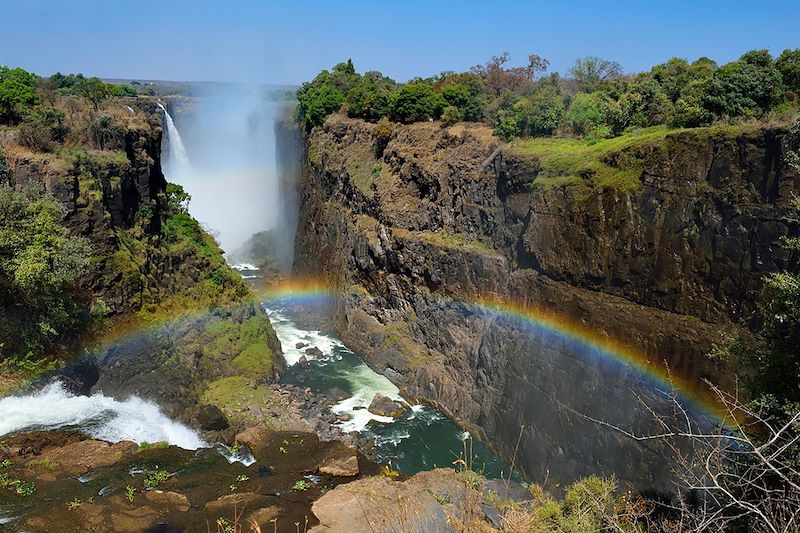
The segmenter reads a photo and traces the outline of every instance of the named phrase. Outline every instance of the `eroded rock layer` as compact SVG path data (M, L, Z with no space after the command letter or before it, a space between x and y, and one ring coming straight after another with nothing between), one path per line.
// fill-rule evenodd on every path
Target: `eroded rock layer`
M638 400L665 407L662 383L616 357L553 331L553 324L536 324L510 313L491 313L473 305L488 296L512 309L540 309L592 333L591 338L618 342L648 366L664 361L668 371L698 383L707 378L726 385L730 372L705 355L722 330L751 317L758 304L764 274L785 268L789 257L780 247L782 237L798 230L784 216L799 177L784 166L780 128L743 127L679 131L602 154L604 166L638 169L639 186L600 187L587 175L549 181L540 157L520 144L502 146L484 126L424 124L396 126L390 136L380 135L375 125L334 116L306 137L306 167L299 185L299 219L295 250L295 272L322 278L339 294L334 320L345 342L411 394L435 403L472 428L534 480L567 481L588 473L607 472L639 485L663 485L670 469L659 446L641 446L586 419L588 415L643 432L653 424Z

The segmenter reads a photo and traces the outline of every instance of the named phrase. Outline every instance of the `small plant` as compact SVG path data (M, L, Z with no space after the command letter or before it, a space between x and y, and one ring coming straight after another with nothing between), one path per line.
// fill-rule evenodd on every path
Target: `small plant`
M13 463L10 459L6 459L2 461L0 461L0 468L7 468L13 465Z
M217 519L218 533L236 533L237 529L236 525L228 520L221 517Z
M230 451L231 455L235 456L239 455L241 449L240 446L241 445L235 444L231 446Z
M137 490L135 487L128 485L126 488L126 497L128 501L132 503L134 500Z
M157 466L155 471L146 470L144 473L143 485L146 490L150 490L155 488L159 486L163 483L170 477L169 473L163 470L159 470Z
M310 486L307 480L299 480L294 483L294 484L292 488L293 491L298 492L302 492L307 490Z
M244 474L240 474L237 478L236 481L239 482L245 482L249 480L250 479L249 476L248 476Z
M382 476L394 479L399 477L400 473L392 468L391 465L383 465L380 470Z
M287 450L284 446L280 446L279 449L280 453L287 454Z
M27 497L32 495L35 491L36 487L34 482L23 482L19 480L15 480L17 481L15 490L18 495Z
M72 500L72 501L68 502L67 506L69 510L73 510L79 508L82 504L81 500L76 497Z
M47 469L51 470L55 469L59 464L49 459L43 459L41 460L34 460L27 463L31 466L41 466Z

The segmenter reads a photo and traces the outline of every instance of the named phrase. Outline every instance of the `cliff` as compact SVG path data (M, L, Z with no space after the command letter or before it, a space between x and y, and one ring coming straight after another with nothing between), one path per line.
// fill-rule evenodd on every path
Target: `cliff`
M280 344L265 314L240 276L228 267L216 242L186 211L179 198L170 193L161 168L162 114L153 100L133 99L106 102L98 115L110 123L101 147L90 139L69 142L51 152L33 151L16 142L14 130L3 141L8 170L2 183L16 190L30 189L50 194L67 209L64 224L72 234L89 240L91 258L77 285L91 320L79 326L58 331L57 344L50 346L47 354L64 360L91 353L100 366L98 388L122 398L134 393L162 403L171 413L190 420L198 403L225 404L209 397L208 390L218 388L220 384L255 385L273 382L283 366ZM76 371L66 370L74 379L76 392L88 393L98 379L98 372L82 363ZM97 115L75 99L70 117L72 132L83 124L97 124Z
M657 367L664 360L669 372L682 377L688 397L705 377L727 385L731 372L705 355L723 330L749 316L758 304L763 274L785 268L789 257L781 248L781 238L798 230L784 215L799 178L783 165L782 127L733 126L680 131L661 129L598 143L563 141L499 143L483 125L460 124L446 129L434 122L395 127L388 137L373 124L334 116L306 138L306 166L299 187L299 221L295 250L295 271L323 278L341 292L334 317L343 339L410 394L435 403L476 431L510 461L523 431L515 461L533 480L567 481L592 472L613 473L634 484L663 486L670 473L661 448L639 446L587 420L584 414L643 431L653 423L642 411L638 398L666 409L657 384L633 365L613 360L591 345L580 345L542 325L509 313L490 313L472 304L489 297L514 309L541 309L602 339L626 346Z

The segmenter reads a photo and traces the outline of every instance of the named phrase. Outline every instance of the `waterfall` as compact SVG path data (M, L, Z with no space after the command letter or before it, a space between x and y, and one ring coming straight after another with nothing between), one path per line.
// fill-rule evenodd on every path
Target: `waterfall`
M171 116L165 107L160 103L157 104L165 112L165 120L167 128L167 136L169 149L165 165L166 174L168 178L173 180L178 181L186 176L190 169L190 165L183 141L179 132Z

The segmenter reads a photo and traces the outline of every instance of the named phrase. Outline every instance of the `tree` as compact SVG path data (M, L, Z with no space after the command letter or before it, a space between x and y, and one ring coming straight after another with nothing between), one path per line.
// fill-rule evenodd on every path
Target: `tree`
M389 115L392 120L405 123L439 118L447 103L439 92L435 91L431 85L421 81L407 83L397 91L392 92L389 98Z
M754 50L744 54L739 60L727 64L716 70L702 99L704 107L716 117L731 119L740 117L761 116L783 100L784 92L782 77L767 50Z
M93 104L95 111L99 110L99 104L104 100L110 97L113 93L113 86L105 83L96 77L85 79L81 84L79 89L80 95L88 100Z
M577 59L574 65L569 70L570 74L584 92L592 92L598 89L602 82L620 77L622 74L622 66L617 62L591 56L586 57Z
M449 105L458 107L462 115L462 119L468 121L479 121L484 118L487 104L487 96L482 78L474 73L449 74L443 79L441 90L442 96Z
M507 68L503 66L511 59L507 51L498 56L493 56L485 65L477 65L472 68L472 73L480 76L483 80L487 91L490 95L499 96L506 90L519 94L525 87L530 86L534 75L549 64L547 60L532 53L529 57L529 64L524 67L515 67Z
M376 121L382 117L387 115L389 110L389 89L382 85L364 77L347 94L345 101L347 111L349 116L362 118L371 121Z
M37 104L39 99L36 90L38 77L34 74L19 68L11 69L5 66L0 66L0 123L15 124L21 120L26 110Z
M316 85L312 83L303 84L297 93L298 103L296 114L299 121L309 130L324 123L327 116L339 110L344 102L344 96L339 90L328 84Z
M168 183L166 188L167 200L167 216L179 214L188 214L188 207L191 200L191 196L181 185L173 183Z
M579 93L574 96L570 106L566 113L565 120L569 128L574 134L584 136L600 137L607 136L611 131L607 123L608 106L603 96L599 93Z
M794 93L796 99L800 97L800 48L784 50L778 58L775 65L781 74L786 90Z

